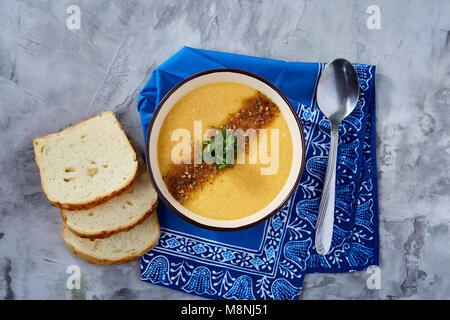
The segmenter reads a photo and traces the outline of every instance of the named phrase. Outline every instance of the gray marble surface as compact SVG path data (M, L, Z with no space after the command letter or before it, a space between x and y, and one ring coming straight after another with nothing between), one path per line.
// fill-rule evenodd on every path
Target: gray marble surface
M0 298L13 299L191 299L196 297L139 281L139 262L118 266L96 267L77 259L66 250L60 237L62 222L57 209L51 206L42 193L38 171L34 161L32 138L56 131L107 109L115 111L128 134L143 148L144 141L136 108L137 95L156 66L180 49L183 45L295 61L328 61L336 57L345 57L351 61L377 65L377 146L378 150L381 252L381 289L367 289L366 282L369 274L363 271L349 274L308 274L305 281L301 299L450 299L450 189L449 168L450 138L449 134L450 84L450 1L375 1L262 1L55 1L2 1L0 16ZM82 275L81 290L66 289L66 267L73 264L80 265ZM66 27L67 7L75 3L81 8L81 30L70 30ZM368 30L366 22L368 6L374 4L381 8L381 29Z

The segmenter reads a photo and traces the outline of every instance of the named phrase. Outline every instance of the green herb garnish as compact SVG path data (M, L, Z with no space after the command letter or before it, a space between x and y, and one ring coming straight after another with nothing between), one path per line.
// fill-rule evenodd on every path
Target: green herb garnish
M221 131L222 137L222 145L220 146L220 139L208 140L202 142L204 152L210 153L212 157L215 157L215 150L218 143L218 148L222 148L223 151L221 159L219 161L215 160L214 165L221 169L225 168L233 164L227 164L227 154L233 151L233 159L237 153L237 137L233 135L227 136L225 127L223 127Z

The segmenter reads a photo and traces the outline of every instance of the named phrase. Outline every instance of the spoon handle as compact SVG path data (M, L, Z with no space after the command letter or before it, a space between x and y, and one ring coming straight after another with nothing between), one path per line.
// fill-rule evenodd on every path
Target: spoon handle
M318 254L323 255L327 254L330 249L331 245L333 230L334 219L335 201L336 168L338 137L338 126L331 124L330 148L327 167L324 182L324 186L320 203L316 227L315 242L315 247Z

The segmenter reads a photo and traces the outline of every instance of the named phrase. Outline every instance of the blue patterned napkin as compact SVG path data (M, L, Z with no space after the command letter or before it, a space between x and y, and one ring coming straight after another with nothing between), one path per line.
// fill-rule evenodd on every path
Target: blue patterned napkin
M314 231L328 156L330 125L318 108L314 95L318 79L325 64L288 62L184 47L177 53L155 70L138 98L138 107L145 136L152 113L165 94L181 80L196 73L210 69L227 67L246 70L259 75L276 85L288 98L299 114L304 130L306 145L306 165L300 184L289 202L276 214L265 222L246 230L231 232L210 231L189 224L172 212L160 201L158 212L162 233L158 244L141 258L141 280L213 299L299 299L305 274L311 272L346 272L364 269L371 265L377 265L379 249L378 228L377 176L375 150L375 66L365 65L356 65L361 89L357 107L340 126L337 175L335 221L331 251L325 256L317 255L314 248Z

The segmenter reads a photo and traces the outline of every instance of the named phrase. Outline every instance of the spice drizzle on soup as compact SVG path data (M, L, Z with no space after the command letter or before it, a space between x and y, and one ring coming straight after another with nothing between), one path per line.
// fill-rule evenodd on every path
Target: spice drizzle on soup
M287 182L292 169L293 153L293 143L290 129L281 109L267 96L256 89L244 84L235 82L217 82L203 85L188 92L175 103L166 116L158 134L158 160L159 168L168 192L188 210L197 215L216 220L233 220L246 217L263 209L275 199ZM262 173L275 166L276 170L271 174ZM225 154L217 153L222 146ZM227 148L228 142L232 142L233 148ZM210 129L216 130L216 135L211 134ZM225 130L225 139L220 139L220 131L224 137ZM212 162L208 155L214 157Z
M189 198L190 194L203 187L207 182L212 183L213 179L227 168L232 168L232 164L222 167L202 161L202 164L173 164L167 173L163 178L169 191L175 199L181 203L185 203ZM244 100L241 108L235 114L230 114L224 124L217 126L222 129L241 129L244 131L255 128L256 132L270 123L279 112L279 108L265 95L258 91L256 95Z

